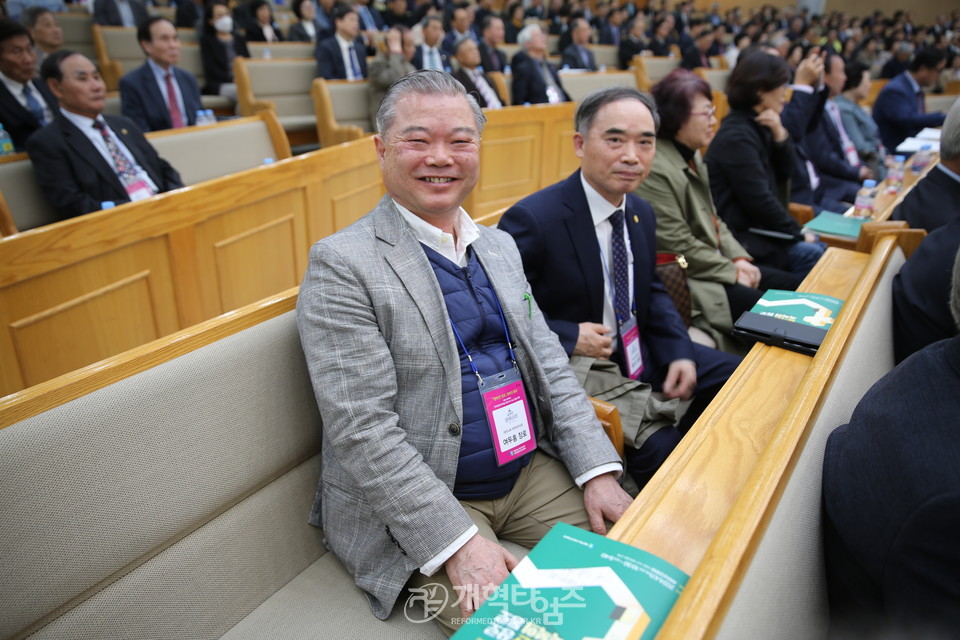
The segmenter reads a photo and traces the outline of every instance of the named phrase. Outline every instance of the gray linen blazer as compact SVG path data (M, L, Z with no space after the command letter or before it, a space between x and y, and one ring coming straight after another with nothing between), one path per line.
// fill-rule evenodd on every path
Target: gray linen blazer
M460 362L440 288L422 247L387 195L372 212L349 227L314 244L298 301L298 326L323 423L323 467L310 522L324 528L326 543L368 595L375 616L386 619L412 573L440 552L473 524L452 493L461 439L462 407ZM533 301L513 239L504 232L481 227L481 235L472 246L500 299L537 424L539 448L563 461L573 478L601 464L620 462L568 364L568 358Z

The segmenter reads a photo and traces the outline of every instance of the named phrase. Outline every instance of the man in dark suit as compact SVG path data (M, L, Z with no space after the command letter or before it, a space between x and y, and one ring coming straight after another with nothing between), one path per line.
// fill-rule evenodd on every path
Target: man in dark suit
M627 10L623 7L614 7L610 11L606 19L601 21L597 24L598 36L598 43L602 45L608 45L619 46L621 42L622 38L621 30L627 16Z
M597 71L597 66L593 52L589 48L591 31L589 23L583 18L575 18L570 25L571 43L562 51L562 68L577 69L583 69L587 71Z
M95 65L83 55L68 51L59 51L48 57L41 68L41 75L60 103L60 112L54 122L30 137L27 147L39 185L52 205L64 219L101 209L104 201L119 203L142 199L183 186L178 173L160 157L131 120L120 116L103 116L106 103L106 87Z
M19 23L6 18L0 18L0 122L11 137L16 151L23 151L28 137L53 119L57 107L56 100L43 83L36 79L36 56L32 40L26 28Z
M917 53L910 65L909 69L889 81L879 93L873 107L872 114L878 126L882 142L886 148L892 152L907 138L914 135L926 127L940 127L946 115L942 112L926 113L923 88L935 85L945 64L945 55L941 50L929 47Z
M960 262L945 253L940 267L949 281L952 262L952 293L949 305L954 337L939 341L914 354L874 384L856 407L849 423L836 429L827 440L823 465L824 545L829 603L836 637L954 638L960 626L960 546L956 542L960 526L960 433L956 421L960 410L960 335Z
M434 16L427 16L422 23L423 43L417 47L412 63L417 70L430 69L440 71L450 71L450 57L440 49L444 34L441 18Z
M125 75L120 82L120 90L123 115L131 119L144 131L150 131L184 127L196 124L196 114L202 107L198 82L192 74L175 66L180 59L180 43L176 27L167 18L152 16L138 27L138 40L147 57L147 63Z
M149 15L144 0L94 0L93 22L105 26L118 26L135 27L147 19Z
M538 24L532 24L525 27L518 35L518 43L522 48L512 58L512 105L565 102L570 100L561 83L555 67L547 59L547 37Z
M482 36L479 46L482 67L485 72L503 72L507 64L506 54L497 47L504 42L505 30L503 20L495 15L489 15L484 20L482 27Z
M710 68L709 52L714 42L714 34L712 29L708 26L704 26L697 36L692 45L687 47L683 53L683 57L680 66L685 69L692 70L699 68Z
M477 39L472 29L472 23L471 14L465 6L459 6L453 10L452 17L450 24L451 29L445 36L440 47L447 56L452 56L454 52L454 45L462 39L465 38Z
M929 171L927 175L912 188L893 212L892 220L906 220L911 228L924 229L930 233L960 216L960 103L955 103L951 108L946 119L941 133L940 152L940 163Z
M655 217L650 205L632 193L648 174L653 160L659 119L652 97L627 87L607 87L584 98L577 109L574 146L582 168L564 180L522 200L507 211L497 226L513 236L522 256L527 279L551 329L556 333L588 393L599 393L620 408L628 451L626 467L641 488L674 448L685 431L736 368L740 358L692 343L676 308L656 274ZM673 417L650 396L650 390L661 391L668 399L696 399L679 427L673 426Z
M453 76L464 85L468 93L474 96L481 108L499 109L504 106L503 98L499 95L494 84L479 67L480 57L478 45L471 38L464 38L454 47L454 58L458 63L458 68L454 71Z
M355 9L350 5L337 6L334 12L334 21L336 29L334 37L319 41L316 48L316 57L319 76L328 79L338 79L359 80L367 77L366 49L357 38L359 34L359 18Z

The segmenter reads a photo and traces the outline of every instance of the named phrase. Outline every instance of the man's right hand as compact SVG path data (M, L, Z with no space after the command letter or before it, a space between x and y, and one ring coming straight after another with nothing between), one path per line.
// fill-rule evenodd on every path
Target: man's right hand
M463 617L467 618L483 604L485 597L498 587L519 562L516 558L500 545L477 534L447 560L444 566L448 577L461 599L460 606Z
M807 57L802 60L798 66L795 75L794 84L810 86L816 90L820 83L822 74L824 70L824 61L825 53L821 53L818 47L813 47Z
M756 288L760 285L761 276L760 269L748 261L744 260L738 260L734 262L736 270L736 282L745 286L752 288Z
M609 359L612 353L612 338L608 335L612 330L605 325L588 322L579 323L579 336L577 342L573 351L573 355L584 356L600 359Z

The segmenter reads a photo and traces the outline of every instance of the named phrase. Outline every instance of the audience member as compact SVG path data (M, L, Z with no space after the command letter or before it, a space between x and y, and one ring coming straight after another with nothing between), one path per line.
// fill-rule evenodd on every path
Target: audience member
M371 124L372 130L376 130L375 115L378 111L384 96L391 85L401 78L415 71L412 60L416 47L412 31L407 27L400 25L389 29L386 35L386 50L379 53L376 58L369 66L369 110L373 117Z
M904 361L874 384L855 408L849 423L836 429L827 439L823 466L824 548L833 637L880 638L954 638L960 628L960 548L955 542L960 523L960 434L956 426L960 410L960 336L960 259L955 259L958 235L954 235L953 254L942 253L938 265L946 286L941 303L951 322L951 338L934 343Z
M885 147L893 153L903 140L918 133L925 127L938 127L942 125L945 117L944 112L926 113L923 88L933 86L945 64L944 53L931 47L917 53L907 70L889 81L879 93L872 110L873 117L879 127L881 139Z
M641 54L645 51L649 51L649 44L645 34L646 28L646 20L644 14L638 14L629 22L626 36L621 41L618 51L618 58L620 69L626 70L632 66L634 57Z
M506 53L498 48L504 41L504 23L499 17L492 15L486 17L482 24L481 39L479 45L482 68L486 72L503 72L507 64Z
M62 29L54 13L44 7L31 6L26 8L21 14L20 21L28 30L35 44L34 48L38 67L48 55L58 50L62 47L64 39Z
M297 21L289 27L287 36L289 41L298 42L317 42L317 38L319 30L316 20L317 8L314 0L300 0L294 2L291 6Z
M476 39L475 35L472 30L472 21L471 16L468 10L465 6L458 6L453 11L450 23L450 30L444 37L442 41L441 48L442 52L449 57L453 56L455 44L464 38Z
M283 36L279 27L275 22L271 5L269 0L252 0L249 4L253 20L246 30L246 38L248 42L279 42L284 40Z
M779 116L784 108L789 71L783 59L761 52L743 56L729 77L727 91L730 109L706 155L712 194L721 216L740 243L758 263L788 271L800 277L805 276L823 253L824 247L813 234L803 234L799 225L789 214L786 204L777 195L784 192L794 165L793 143Z
M383 18L377 8L373 6L369 0L355 0L354 4L358 14L361 31L371 34L375 34L385 28L385 24Z
M59 114L52 123L28 138L27 147L38 184L54 209L64 219L101 209L104 201L123 203L147 198L153 195L183 186L177 171L159 156L133 121L121 116L102 115L106 104L106 87L95 65L83 55L65 49L50 55L41 67L41 75L59 102Z
M929 171L925 177L913 186L893 212L891 216L893 220L905 220L911 228L924 229L930 232L960 217L960 102L955 102L948 114L941 132L940 155L940 162Z
M862 162L869 166L878 182L886 177L886 167L887 153L880 139L878 127L870 115L858 103L868 97L872 82L869 69L859 62L853 62L846 65L846 81L843 86L843 92L833 98L838 110L844 127Z
M298 327L324 425L322 476L310 522L321 527L328 545L367 596L376 617L386 619L406 586L421 591L426 584L441 583L453 598L427 605L449 634L482 603L481 590L498 586L517 562L497 541L502 538L532 547L558 520L605 533L604 519L616 522L631 500L615 481L623 468L536 303L528 296L520 258L512 240L499 230L477 226L460 206L478 180L482 112L450 74L420 70L401 79L388 91L377 116L379 133L374 139L387 194L369 215L314 245L298 302ZM509 456L490 435L505 428L498 422L488 425L482 392L501 371L522 381L524 400L514 404L535 430L528 449L500 466L497 453Z
M53 121L57 105L56 100L43 82L36 78L37 67L33 44L26 27L8 18L0 18L0 122L11 137L15 150L24 151L27 139L36 131Z
M718 216L711 194L708 170L702 159L700 149L707 148L713 139L717 122L709 83L687 70L675 70L654 86L652 92L662 119L658 132L657 149L649 176L637 189L636 194L650 203L656 214L657 251L683 255L687 263L686 271L693 312L693 324L710 335L721 350L742 354L746 345L732 335L733 324L743 312L750 310L767 288L795 290L801 280L796 275L765 265L754 265L752 258Z
M438 16L427 16L422 23L423 42L417 49L412 62L417 69L424 69L442 71L449 71L451 67L448 55L440 50L440 46L444 36L442 21Z
M601 22L597 27L598 35L598 43L602 45L610 45L618 48L623 38L621 30L626 21L627 15L626 11L621 7L616 7L611 9L605 21Z
M316 39L317 42L324 40L333 36L335 32L334 11L337 5L337 0L318 0L318 9L315 16L315 22L318 28Z
M657 110L651 97L628 87L609 87L592 93L579 103L575 121L574 148L582 166L568 178L521 200L504 214L497 226L513 236L522 256L527 279L551 329L558 337L587 393L616 404L620 410L627 450L627 468L639 488L644 485L676 446L683 434L738 365L740 358L692 343L680 315L655 272L655 219L651 205L632 194L649 172L656 149ZM652 389L671 399L696 399L678 428L674 426L670 405L663 406L649 395Z
M518 36L518 43L521 48L514 56L511 63L512 73L512 105L544 103L557 103L571 100L563 88L556 69L547 59L547 37L538 24L531 24L524 28Z
M67 9L64 0L7 0L5 6L6 16L11 19L16 20L21 19L23 13L32 8L42 8L51 13L60 12L65 12Z
M204 4L203 0L181 0L176 3L175 24L178 28L194 28L198 34L202 31L203 21Z
M525 27L525 12L522 2L512 2L507 8L505 24L505 42L511 44L517 44L517 38L520 32Z
M336 29L334 37L318 42L316 52L318 75L326 79L360 80L367 77L366 49L358 39L360 29L358 14L352 5L341 5L334 11L334 20Z
M681 68L691 70L702 67L706 68L710 68L709 52L713 45L714 41L714 37L713 30L709 27L702 29L694 41L693 45L687 48L683 55L681 63Z
M454 57L457 63L457 68L452 75L463 84L468 93L476 99L481 108L499 109L504 106L504 99L498 93L495 85L479 67L480 57L478 45L471 38L463 38L454 46Z
M412 15L408 8L407 0L388 0L386 4L386 10L381 14L384 22L387 27L392 27L400 25L409 27L413 27L413 20Z
M904 41L897 44L893 51L893 56L888 59L882 66L880 76L881 79L891 79L907 71L915 50L911 43Z
M671 46L677 44L677 41L673 35L675 20L672 14L665 14L655 21L653 28L653 34L649 44L654 56L660 56L664 57L672 55Z
M748 34L742 33L738 33L734 38L732 47L731 47L723 54L727 61L728 68L732 69L736 66L740 53L745 49L752 44L751 38Z
M250 57L244 37L234 31L233 17L225 0L212 0L207 6L204 13L204 26L199 41L205 79L204 94L225 96L233 100L237 100L237 90L233 74L233 62L236 57Z
M93 0L93 21L97 24L104 26L114 26L135 27L149 17L148 11L144 0Z
M570 22L571 43L562 50L562 68L581 69L588 71L597 71L597 66L594 55L589 47L591 32L590 26L585 18L575 18Z
M120 82L122 114L132 120L144 131L179 128L196 124L196 112L202 108L199 85L195 77L187 71L176 67L180 57L180 42L176 27L168 19L153 15L138 28L138 40L147 57L145 64L125 75Z

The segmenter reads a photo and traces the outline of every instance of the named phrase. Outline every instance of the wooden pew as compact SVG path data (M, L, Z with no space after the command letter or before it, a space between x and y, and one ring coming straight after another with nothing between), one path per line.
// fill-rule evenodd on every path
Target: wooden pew
M346 226L371 209L384 192L372 143L368 139L298 156L136 202L0 239L0 360L0 396L22 389L297 285L305 269L308 249L316 240Z
M316 62L312 59L250 59L238 57L234 59L234 75L238 92L238 106L241 115L249 116L263 110L272 108L276 112L292 146L317 142L316 118L310 91L316 72Z
M93 60L97 59L93 40L92 31L93 22L91 14L85 8L82 12L70 11L56 14L56 18L62 29L64 41L63 48L78 52ZM66 5L71 8L76 5Z
M717 91L726 92L727 84L731 71L728 69L709 69L701 67L694 70L695 73L706 81L710 86L712 91Z
M567 93L574 102L578 102L594 91L608 86L619 85L637 88L637 74L633 71L617 71L614 66L609 72L561 73L561 81Z
M323 78L315 78L312 83L311 94L316 122L318 140L322 148L363 137L371 128L371 120L369 96L369 86L367 81L327 80Z
M277 42L273 43L259 42L247 42L248 48L251 58L258 59L267 59L267 52L269 52L269 59L308 59L315 60L314 54L315 46L313 43L305 42Z
M773 628L777 638L823 637L826 609L820 538L820 477L823 448L828 432L848 419L853 408L868 387L893 366L891 281L905 259L895 237L884 236L869 253L830 248L800 288L844 298L846 302L815 358L764 345L756 345L708 408L609 535L664 558L692 576L658 636L662 638L769 637Z
M657 82L679 66L680 62L679 56L675 57L661 57L637 55L633 57L632 65L637 75L637 88L643 91L649 91L653 84Z

